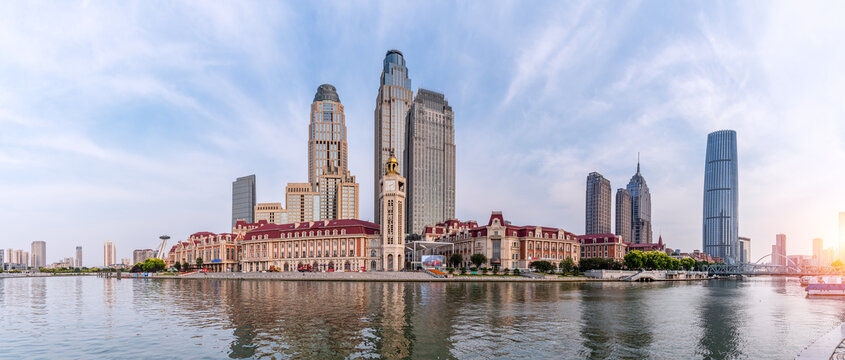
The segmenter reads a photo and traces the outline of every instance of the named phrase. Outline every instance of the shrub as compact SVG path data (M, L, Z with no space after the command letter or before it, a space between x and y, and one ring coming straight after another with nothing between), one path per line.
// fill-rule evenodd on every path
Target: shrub
M488 270L488 268L485 267L481 268L482 275L483 274L487 274Z
M455 270L455 269L451 267L447 267L446 269L449 274L453 274Z
M474 267L470 267L470 271L473 272L478 271L478 268L473 266Z
M520 270L516 268L514 269L513 270L513 275L519 276L520 274Z

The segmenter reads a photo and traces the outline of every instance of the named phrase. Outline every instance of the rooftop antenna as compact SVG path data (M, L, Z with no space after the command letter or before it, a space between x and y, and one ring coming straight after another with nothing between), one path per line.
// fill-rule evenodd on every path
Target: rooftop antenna
M637 170L637 173L640 173L640 153L638 150Z

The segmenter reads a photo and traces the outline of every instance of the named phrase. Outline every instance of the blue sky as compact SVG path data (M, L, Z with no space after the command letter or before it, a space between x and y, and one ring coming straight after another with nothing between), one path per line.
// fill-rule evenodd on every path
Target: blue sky
M635 171L637 152L642 154L642 170L652 192L655 239L660 232L669 246L687 251L700 248L705 134L725 127L738 131L740 187L740 233L752 238L753 257L768 254L776 233L787 233L789 253L810 253L810 239L820 236L835 247L837 212L845 210L845 141L845 24L841 20L845 5L837 2L362 2L30 2L0 3L0 221L6 233L0 247L28 249L32 240L48 241L48 262L72 255L75 245L83 245L86 265L101 264L103 241L115 240L119 257L129 257L132 249L155 247L160 233L183 239L195 231L229 232L232 180L255 172L259 202L281 202L285 183L306 181L308 107L319 83L335 84L346 110L351 170L361 184L362 218L372 215L373 112L383 56L389 48L402 50L414 85L445 93L456 114L457 170L457 216L462 219L486 220L491 210L501 210L513 223L554 226L583 233L585 175L594 170L606 175L614 189L624 186Z

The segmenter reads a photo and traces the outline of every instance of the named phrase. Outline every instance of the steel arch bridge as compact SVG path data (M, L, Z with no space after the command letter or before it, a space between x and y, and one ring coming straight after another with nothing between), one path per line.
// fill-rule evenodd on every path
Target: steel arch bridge
M777 265L766 263L761 265L761 261L767 258L775 258L771 253L760 258L753 263L748 263L732 265L706 265L702 267L702 270L707 272L712 275L791 275L814 274L837 274L842 271L831 266L800 266L787 257L779 254L785 261L785 265Z

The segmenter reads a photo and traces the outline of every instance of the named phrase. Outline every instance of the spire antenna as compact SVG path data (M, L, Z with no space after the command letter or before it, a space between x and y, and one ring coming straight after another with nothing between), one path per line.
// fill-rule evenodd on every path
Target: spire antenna
M637 173L640 173L640 152L638 152L637 170Z

